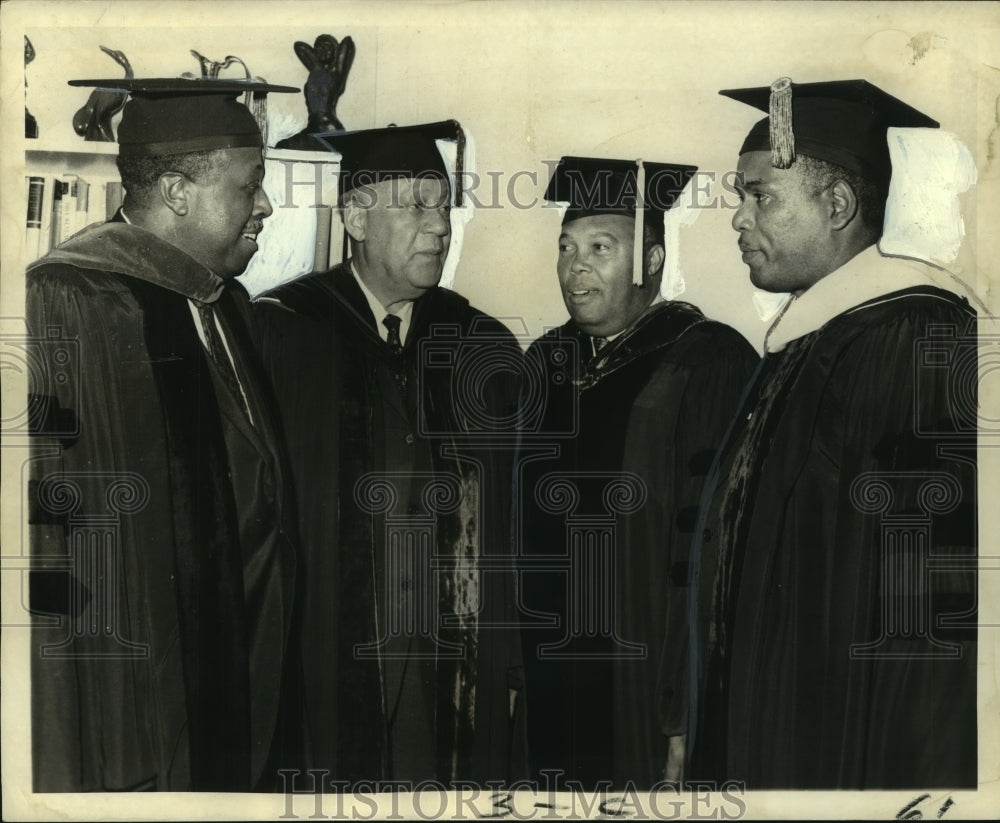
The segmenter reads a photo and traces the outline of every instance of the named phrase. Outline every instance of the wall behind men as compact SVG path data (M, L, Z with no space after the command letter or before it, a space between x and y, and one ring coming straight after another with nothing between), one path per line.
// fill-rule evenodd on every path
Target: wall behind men
M27 70L29 105L44 138L88 146L71 132L70 119L89 92L64 85L70 78L120 76L120 68L98 49L101 44L126 52L138 76L169 76L199 69L190 48L218 61L233 53L270 82L302 86L308 74L291 49L295 40L313 41L320 33L353 37L358 52L337 114L349 129L457 118L476 142L480 185L472 192L481 206L467 232L454 288L531 339L567 318L554 276L560 215L541 201L551 164L564 154L633 158L698 165L702 171L696 203L702 207L694 225L681 231L680 264L689 289L682 298L698 304L708 315L732 324L759 349L766 326L753 311L750 286L730 224L737 198L720 186L723 176L734 169L742 138L761 113L717 95L718 89L766 84L784 74L800 82L863 77L936 118L968 146L979 162L980 185L960 198L967 236L951 268L989 300L988 273L977 250L987 238L982 211L997 173L988 161L996 95L979 55L973 21L929 7L874 4L824 6L821 14L807 4L781 4L781 8L727 4L628 3L460 4L441 9L407 4L290 4L240 4L253 14L233 16L195 12L193 4L180 4L170 29L150 27L128 10L114 20L78 20L77 25L29 29L37 57ZM285 130L305 125L306 111L302 95L271 95L271 121Z

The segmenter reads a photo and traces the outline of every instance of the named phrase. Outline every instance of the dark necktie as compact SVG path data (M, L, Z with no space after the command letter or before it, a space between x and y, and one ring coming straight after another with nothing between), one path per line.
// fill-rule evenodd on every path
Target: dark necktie
M395 355L402 351L402 344L400 334L401 318L393 314L387 314L382 321L388 332L387 339L387 343Z
M393 355L400 355L403 350L400 334L401 319L397 315L387 314L382 321L387 330L387 342ZM397 358L392 367L392 375L404 400L407 396L407 375L402 358Z
M592 339L594 347L595 355L599 354L602 349L606 346L608 342L607 338L601 337L593 337Z
M216 326L214 313L210 304L197 304L208 351L223 381L236 399L244 414L249 418L249 412L234 367L228 356Z

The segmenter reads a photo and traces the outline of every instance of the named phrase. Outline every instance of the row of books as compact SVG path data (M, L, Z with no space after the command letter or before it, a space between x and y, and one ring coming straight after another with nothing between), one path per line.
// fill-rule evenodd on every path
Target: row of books
M33 260L45 255L48 251L88 225L110 219L121 205L123 193L120 180L88 181L75 174L27 176L26 256Z

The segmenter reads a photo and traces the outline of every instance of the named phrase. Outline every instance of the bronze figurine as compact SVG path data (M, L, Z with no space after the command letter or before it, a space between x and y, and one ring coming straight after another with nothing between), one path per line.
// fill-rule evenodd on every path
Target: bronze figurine
M37 121L25 106L25 138L38 139L38 130ZM35 49L26 35L24 38L24 55L25 69L31 61L35 58ZM25 86L27 89L27 76L25 72Z
M355 55L355 46L350 35L339 42L332 35L322 34L317 37L313 46L301 41L295 42L294 49L301 62L309 71L304 91L308 113L307 127L297 134L279 142L277 147L304 150L325 150L323 145L310 136L314 134L346 130L336 114L336 106L346 87L347 80Z
M128 92L103 89L95 89L90 95L86 104L76 112L73 118L73 129L87 141L115 142L115 138L111 123L113 117L121 111L128 98ZM102 45L101 49L125 69L125 79L134 78L134 72L127 58L121 51L110 49Z

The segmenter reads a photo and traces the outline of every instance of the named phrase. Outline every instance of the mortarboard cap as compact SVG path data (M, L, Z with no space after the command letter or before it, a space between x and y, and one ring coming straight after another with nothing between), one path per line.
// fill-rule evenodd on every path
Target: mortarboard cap
M545 199L551 202L568 202L569 206L562 223L588 216L603 214L614 214L635 217L638 203L639 177L644 179L642 201L643 217L647 222L660 224L661 234L663 213L671 207L689 180L698 169L693 166L636 161L566 156L562 158L553 173L545 193Z
M772 151L772 165L778 168L788 168L798 154L826 161L850 170L883 187L887 186L891 171L887 139L887 128L938 127L938 122L862 79L798 84L783 76L769 87L723 90L719 93L769 113L752 128L741 149L740 154L752 151Z
M106 90L127 92L131 95L124 108L117 136L120 155L140 157L234 148L262 147L263 141L258 123L250 109L236 98L251 92L255 97L270 92L298 92L294 87L270 85L262 82L207 78L126 78L103 80L73 80L68 83L73 86L98 87Z
M637 210L642 212L641 220L636 221L633 282L639 285L643 282L642 226L650 229L660 244L664 238L664 213L671 208L690 179L698 171L696 166L624 160L567 156L562 158L553 173L544 196L549 202L567 202L569 206L563 218L563 224L585 217L600 215L618 215L636 218Z
M437 140L454 141L457 145L456 175L461 179L465 138L461 125L455 119L433 123L344 132L335 132L313 135L330 149L341 154L341 163L338 186L341 195L362 185L371 185L388 180L433 176L448 180L448 172L442 155L436 144ZM461 187L456 187L456 205L461 206Z

